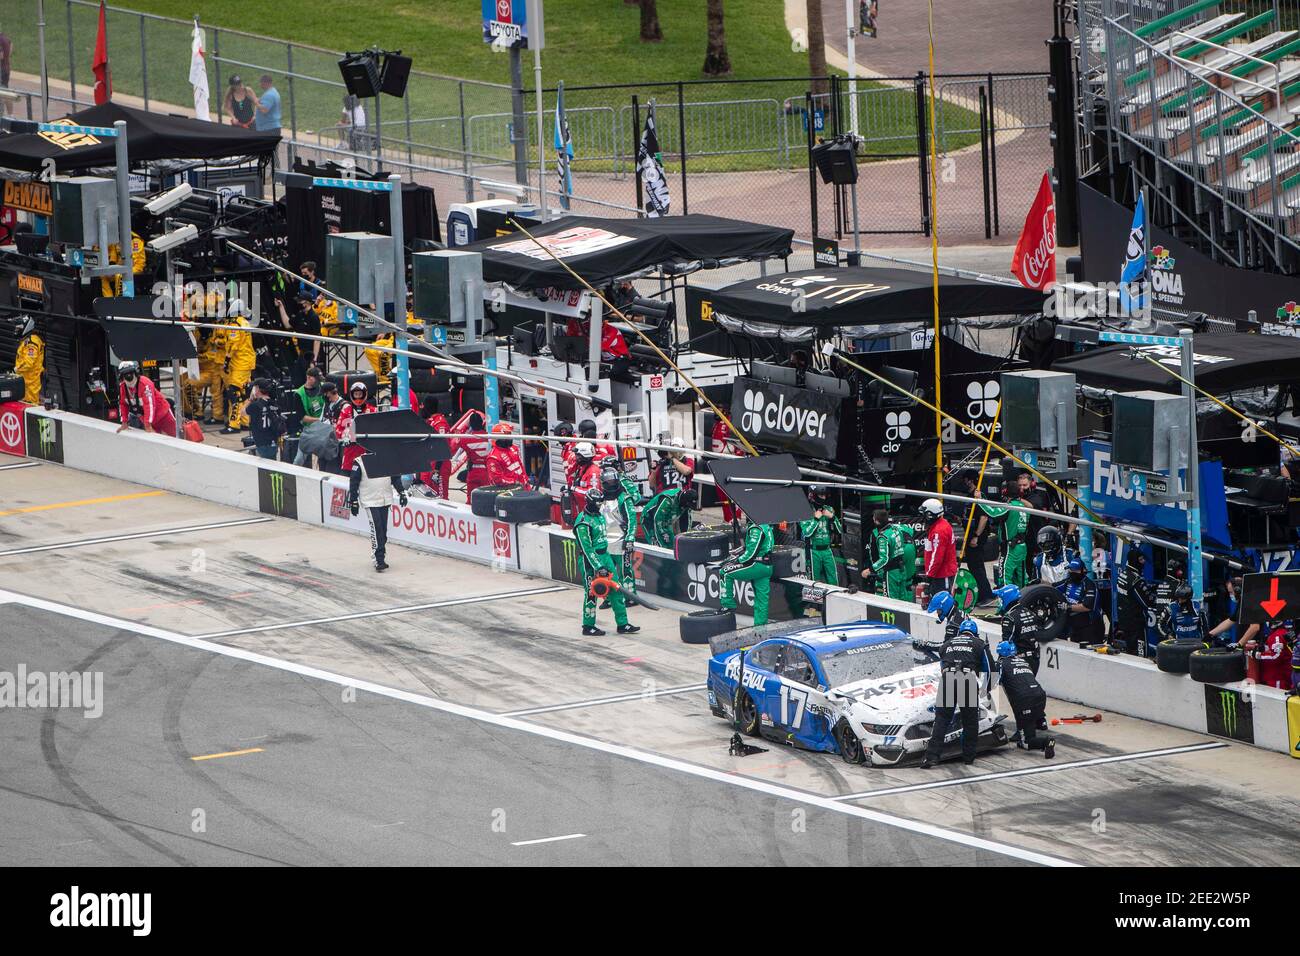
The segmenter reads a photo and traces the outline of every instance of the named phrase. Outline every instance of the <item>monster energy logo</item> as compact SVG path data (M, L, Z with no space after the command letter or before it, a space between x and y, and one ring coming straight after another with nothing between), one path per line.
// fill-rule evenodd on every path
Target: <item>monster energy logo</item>
M1235 738L1237 731L1237 694L1232 691L1225 690L1220 692L1220 705L1224 729L1227 736Z
M566 538L562 540L562 557L565 576L568 578L573 579L578 577L578 560L576 539Z
M285 474L277 472L272 472L268 475L272 510L279 515L284 515L285 506L285 488L284 484Z
M54 453L57 440L57 423L54 419L40 418L38 422L38 440L40 457L50 461Z

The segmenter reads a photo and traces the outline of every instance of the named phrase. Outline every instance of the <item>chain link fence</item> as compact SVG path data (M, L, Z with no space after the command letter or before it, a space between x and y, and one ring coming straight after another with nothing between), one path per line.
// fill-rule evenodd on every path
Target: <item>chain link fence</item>
M793 228L801 239L813 239L812 205L821 235L850 240L852 218L846 193L809 181L809 142L853 128L863 139L858 200L861 235L916 236L919 245L928 231L928 106L925 75L857 81L856 90L832 77L832 92L811 97L809 77L565 88L565 109L574 147L572 211L594 215L635 215L638 209L637 148L651 103L674 213L690 211L752 219ZM364 121L352 128L335 52L204 24L212 118L230 122L227 90L234 75L255 90L261 74L269 74L282 98L283 164L298 158L386 168L437 188L440 205L512 193L521 184L529 201L538 201L538 102L534 91L413 71L404 97L363 99ZM991 238L1018 226L1050 161L1045 74L937 77L935 115L940 238L946 243ZM107 22L115 99L157 111L193 115L189 70L192 23L109 6ZM45 0L45 41L53 117L93 101L92 59L99 6L89 0ZM4 22L13 42L13 86L20 94L9 110L40 120L37 0L8 0L19 11ZM544 181L551 207L560 205L553 141L556 91L544 88L541 99Z

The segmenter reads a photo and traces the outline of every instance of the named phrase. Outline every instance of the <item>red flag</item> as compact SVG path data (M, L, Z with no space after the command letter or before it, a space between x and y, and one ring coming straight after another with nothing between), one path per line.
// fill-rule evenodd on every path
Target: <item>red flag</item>
M97 36L92 67L95 78L94 95L95 104L99 105L110 101L112 93L111 75L108 59L106 20L106 11L104 0L101 0L99 11Z
M1011 270L1024 286L1042 291L1051 287L1056 281L1056 212L1049 174L1045 174L1034 202L1027 216L1013 256Z

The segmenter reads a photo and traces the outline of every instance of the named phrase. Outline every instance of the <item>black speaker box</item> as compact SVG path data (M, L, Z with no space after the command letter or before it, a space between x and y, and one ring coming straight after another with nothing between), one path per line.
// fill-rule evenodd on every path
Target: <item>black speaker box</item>
M823 183L839 185L850 185L857 182L858 172L854 148L850 142L832 140L814 147L812 153Z
M376 55L370 52L349 53L337 62L348 93L361 98L369 98L377 96L380 88L380 78Z
M412 58L396 54L389 54L385 56L380 77L380 88L383 93L400 98L404 96L409 76L412 66Z

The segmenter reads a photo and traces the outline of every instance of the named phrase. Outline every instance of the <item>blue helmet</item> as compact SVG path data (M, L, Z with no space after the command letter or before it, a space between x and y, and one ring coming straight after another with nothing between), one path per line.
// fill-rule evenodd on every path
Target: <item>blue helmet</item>
M942 622L946 620L956 606L956 602L950 591L940 590L932 597L927 608L927 613L935 613L938 621Z
M996 651L999 658L1006 658L1013 657L1016 653L1016 645L1010 641L1002 641L997 646Z
M994 589L993 593L1001 600L1001 610L1005 612L1020 599L1020 589L1014 585L1004 585L1004 586Z
M975 635L979 634L978 626L974 620L968 618L961 623L958 629L958 633L967 633Z

